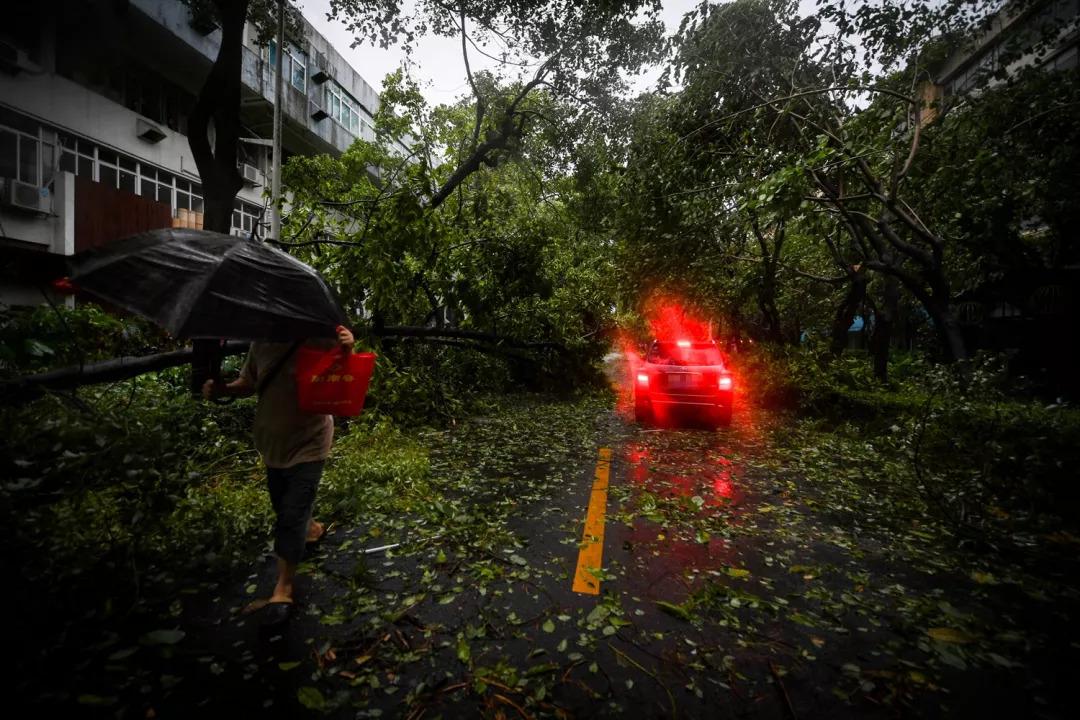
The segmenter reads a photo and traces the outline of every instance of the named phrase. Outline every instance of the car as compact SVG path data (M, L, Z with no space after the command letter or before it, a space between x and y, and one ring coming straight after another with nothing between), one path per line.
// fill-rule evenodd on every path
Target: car
M635 420L642 423L670 420L675 414L684 412L702 415L713 425L729 425L731 421L734 392L734 381L724 355L714 341L681 340L652 340L642 364L635 370L634 387Z

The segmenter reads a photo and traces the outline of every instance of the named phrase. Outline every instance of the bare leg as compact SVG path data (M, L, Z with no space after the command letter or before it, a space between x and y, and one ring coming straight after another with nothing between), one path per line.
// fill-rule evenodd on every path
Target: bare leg
M273 603L276 602L293 602L294 579L297 567L295 563L290 563L279 557L277 558L278 574L277 584L269 601Z
M324 525L320 522L311 518L309 521L306 539L306 542L311 543L318 541L322 537L326 530Z

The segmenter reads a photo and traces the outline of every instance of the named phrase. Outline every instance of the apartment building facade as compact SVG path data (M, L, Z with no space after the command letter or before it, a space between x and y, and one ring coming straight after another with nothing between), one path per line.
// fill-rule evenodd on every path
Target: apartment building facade
M49 280L63 273L63 257L139 231L161 227L202 227L203 198L198 172L188 144L187 117L220 45L220 31L177 0L48 0L38 3L20 3L4 12L11 14L0 33L0 303L38 304ZM306 20L302 43L285 45L283 59L283 155L340 154L357 138L374 139L372 118L380 99L375 91ZM231 231L248 235L263 218L270 170L276 46L259 47L253 26L246 27L244 36L241 115L245 138L237 162L245 183L235 202Z
M1031 2L1009 3L989 18L979 32L955 48L920 88L922 104L917 121L924 125L935 120L942 108L969 94L997 84L1027 68L1035 67L1048 71L1075 71L1080 65L1080 0L1035 0Z

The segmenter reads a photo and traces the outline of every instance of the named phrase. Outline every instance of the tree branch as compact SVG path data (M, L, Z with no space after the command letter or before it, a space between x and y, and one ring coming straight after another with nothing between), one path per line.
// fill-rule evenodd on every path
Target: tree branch
M523 341L495 334L476 331L442 328L434 328L411 326L386 326L373 329L373 333L381 337L422 337L426 338L437 337L480 341L508 347L532 349L553 349L564 353L566 349L562 344L548 341Z
M556 56L548 59L530 82L523 86L508 107L496 131L486 140L477 146L470 156L458 167L447 181L434 193L430 205L431 210L439 207L467 177L478 170L488 159L493 152L506 148L512 138L521 134L522 126L521 121L515 121L518 106L533 89L542 83L551 62Z
M471 69L468 56L467 46L466 17L463 4L460 13L460 20L462 36L462 53L468 81L476 99L476 116L470 150L470 154L476 150L478 142L485 110L484 100L475 82Z
M9 404L28 401L37 397L45 390L63 390L94 384L119 381L144 374L190 363L193 358L193 349L187 349L139 357L124 357L78 366L74 366L0 382L0 403ZM220 349L223 356L245 354L250 346L247 342L229 341Z

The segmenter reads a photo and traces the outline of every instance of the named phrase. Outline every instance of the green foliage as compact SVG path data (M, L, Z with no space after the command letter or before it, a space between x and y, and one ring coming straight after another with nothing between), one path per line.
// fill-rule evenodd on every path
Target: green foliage
M53 395L24 407L6 410L0 456L13 481L4 486L5 527L9 542L27 552L42 552L49 562L30 566L47 577L57 576L100 563L117 565L128 553L178 552L169 528L161 524L187 496L190 486L201 479L203 470L249 449L239 432L250 420L250 406L242 404L213 416L187 396L179 371L168 371L163 382L152 376L142 376L126 383L83 391L79 397ZM223 471L235 470L235 466L225 465Z
M889 386L883 388L858 357L837 361L812 348L765 351L743 356L739 365L745 389L760 404L796 408L805 419L800 425L806 428L790 440L794 449L802 442L818 445L828 467L838 471L849 462L858 463L861 472L889 478L890 492L899 493L912 514L927 512L981 533L1007 532L1014 526L997 522L1004 516L1032 527L1054 527L1058 514L1074 515L1078 496L1072 471L1080 457L1075 438L1080 436L1080 412L1066 406L1044 405L1016 395L1004 358L984 355L959 366L933 365L913 355L896 361Z
M111 597L110 604L153 602L179 577L249 561L256 542L265 537L272 520L263 471L248 437L255 404L251 399L220 407L189 398L181 369L81 392L79 396L50 395L24 407L6 410L0 430L0 465L8 479L0 489L0 520L5 547L22 558L20 574L39 588L79 588L79 602L93 607ZM372 426L366 419L342 434L326 477L322 511L332 519L353 521L376 497L405 498L403 489L425 476L425 453L383 422Z
M175 348L178 344L148 321L132 317L118 317L93 304L81 304L74 308L62 306L12 307L0 306L0 376L17 376L64 366L97 361L121 356L149 354Z
M428 483L429 465L425 449L383 420L373 424L365 422L337 441L320 486L318 505L322 513L334 518L358 520L374 509L389 515L397 513L409 515L431 495Z
M1080 160L1080 80L1075 73L1052 73L1028 70L1008 82L957 103L928 132L926 153L919 159L920 186L924 193L923 204L972 259L975 270L968 278L968 285L994 280L1009 272L1063 267L1080 259L1080 247L1073 230L1078 222L1080 183L1074 170ZM1016 297L1013 304L1023 305L1022 297Z

